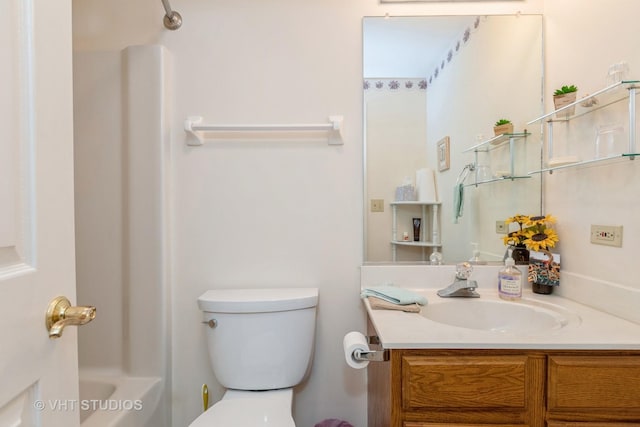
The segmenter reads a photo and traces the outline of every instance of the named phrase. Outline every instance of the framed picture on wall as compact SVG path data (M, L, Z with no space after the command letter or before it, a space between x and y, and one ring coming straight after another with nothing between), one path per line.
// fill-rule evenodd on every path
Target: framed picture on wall
M446 136L439 141L438 141L437 145L437 149L438 169L440 172L448 170L450 167L450 140L449 136Z

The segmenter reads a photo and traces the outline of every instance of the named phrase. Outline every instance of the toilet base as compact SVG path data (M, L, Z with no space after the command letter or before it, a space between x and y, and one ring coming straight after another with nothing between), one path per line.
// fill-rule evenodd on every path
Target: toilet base
M252 391L229 389L225 392L221 400L228 399L240 399L245 398L254 399L258 398L282 400L286 401L290 409L292 404L293 394L293 389L291 388L261 391Z
M296 427L291 413L293 390L289 388L279 390L257 391L227 390L222 399L193 421L189 427L225 427L229 426L240 427L259 427L263 426Z

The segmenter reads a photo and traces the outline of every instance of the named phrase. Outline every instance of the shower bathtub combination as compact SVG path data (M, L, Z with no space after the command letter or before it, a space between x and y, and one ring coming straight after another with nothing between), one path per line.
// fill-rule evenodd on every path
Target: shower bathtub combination
M158 377L133 377L120 374L85 371L80 371L80 399L79 403L81 423L81 427L116 427L143 426L147 424L152 417L158 406L162 391L162 380Z
M78 330L80 393L79 407L82 427L169 427L171 420L170 377L169 290L167 222L167 147L169 143L168 110L170 82L167 78L171 59L167 49L159 45L140 45L114 51L74 52L74 128L77 301L97 307L97 317L88 325Z

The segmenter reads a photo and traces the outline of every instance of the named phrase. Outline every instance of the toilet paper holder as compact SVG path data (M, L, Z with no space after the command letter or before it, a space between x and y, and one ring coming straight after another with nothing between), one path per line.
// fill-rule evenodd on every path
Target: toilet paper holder
M361 361L388 361L390 358L388 349L378 350L361 350L357 349L353 351L352 356L354 360ZM379 345L380 341L378 336L366 336L367 342L368 344Z

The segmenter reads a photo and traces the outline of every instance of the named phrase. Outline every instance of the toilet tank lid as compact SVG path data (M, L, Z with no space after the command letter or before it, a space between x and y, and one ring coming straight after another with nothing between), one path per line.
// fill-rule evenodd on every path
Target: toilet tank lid
M274 288L272 289L224 289L208 290L198 298L198 307L205 312L230 313L249 313L266 312L287 311L315 307L318 301L318 288Z

